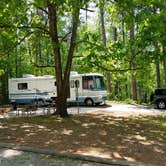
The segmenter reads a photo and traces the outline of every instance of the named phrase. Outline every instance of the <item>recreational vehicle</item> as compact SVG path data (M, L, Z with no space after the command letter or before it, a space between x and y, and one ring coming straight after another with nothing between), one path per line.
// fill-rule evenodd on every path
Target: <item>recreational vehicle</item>
M23 78L13 78L9 79L9 98L11 102L14 102L19 104L21 103L26 104L38 101L39 102L46 102L51 100L52 99L56 99L57 95L56 84L56 79L52 76L37 76L31 75L27 74L29 75L24 75ZM76 72L71 72L70 77L70 97L67 99L69 103L75 103L76 101L90 106L95 104L97 105L105 102L106 98L106 90L104 85L103 76L103 75L97 73L79 74Z

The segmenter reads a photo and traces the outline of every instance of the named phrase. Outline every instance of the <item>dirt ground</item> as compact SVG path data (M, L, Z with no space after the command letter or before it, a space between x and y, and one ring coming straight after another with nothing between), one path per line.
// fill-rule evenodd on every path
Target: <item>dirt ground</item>
M121 160L135 161L160 165L166 166L166 115L144 116L140 116L134 117L130 116L126 117L113 116L110 111L100 111L95 111L91 113L76 115L72 115L66 119L62 119L58 117L54 116L26 117L18 117L7 119L0 119L0 142L5 143L14 143L20 145L32 146L37 147L54 149L59 151L83 154Z

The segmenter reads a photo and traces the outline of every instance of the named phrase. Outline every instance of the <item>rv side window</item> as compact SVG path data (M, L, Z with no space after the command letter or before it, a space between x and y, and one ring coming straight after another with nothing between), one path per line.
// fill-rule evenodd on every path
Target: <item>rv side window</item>
M73 85L75 85L74 80L71 80L70 83L70 87L72 88L76 87Z
M56 80L54 83L54 86L57 86Z
M28 89L28 84L26 83L18 83L18 90L23 90Z

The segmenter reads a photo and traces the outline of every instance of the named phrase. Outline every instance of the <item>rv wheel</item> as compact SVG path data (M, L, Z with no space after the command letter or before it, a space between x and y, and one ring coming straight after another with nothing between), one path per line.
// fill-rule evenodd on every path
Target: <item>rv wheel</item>
M160 100L159 102L158 100L157 107L157 108L162 109L166 108L166 103L164 101Z
M89 98L85 100L86 107L87 106L93 106L94 104L93 100Z

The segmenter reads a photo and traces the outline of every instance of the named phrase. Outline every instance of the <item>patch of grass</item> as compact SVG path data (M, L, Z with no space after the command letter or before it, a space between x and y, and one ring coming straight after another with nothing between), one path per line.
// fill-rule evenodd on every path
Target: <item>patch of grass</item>
M162 127L166 129L166 118L164 119L162 119L161 122L160 122Z

